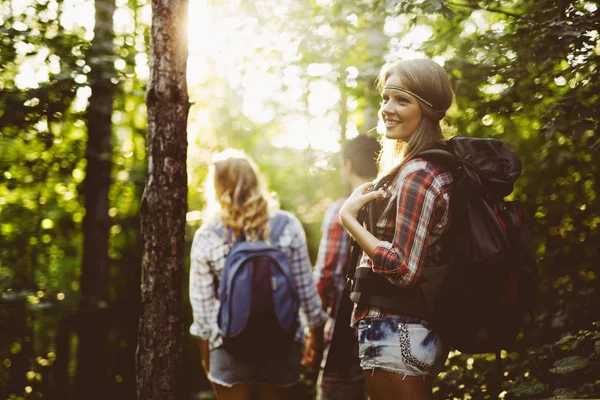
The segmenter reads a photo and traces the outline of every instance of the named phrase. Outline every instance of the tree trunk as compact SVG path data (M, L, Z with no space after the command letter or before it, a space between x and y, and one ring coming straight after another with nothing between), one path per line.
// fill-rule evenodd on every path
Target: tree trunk
M114 86L110 79L114 76L113 58L113 16L115 8L115 0L95 0L96 13L94 35L88 57L91 69L89 76L92 93L87 113L88 139L86 154L87 165L83 191L86 212L83 222L83 259L81 269L81 298L79 325L79 344L75 390L75 398L104 399L108 398L109 376L108 293L109 265L108 246L110 221L108 213L109 207L108 195L111 182L112 148L111 141Z
M340 76L344 77L340 81L339 85L340 95L340 110L338 119L338 123L340 127L340 144L342 147L347 140L347 126L349 117L348 106L347 104L348 100L348 89L346 85L345 73L345 69L342 69Z
M365 74L367 79L362 81L369 82L370 86L374 82L379 73L384 56L388 50L388 42L389 38L384 34L384 16L382 15L380 20L373 21L370 29L366 30L363 34L366 35L366 40L369 45L368 48L369 50L368 55L370 60L373 60L374 64ZM377 102L372 103L368 102L365 108L365 116L364 123L361 130L364 133L376 128L379 120Z
M69 383L69 361L71 357L71 349L70 349L73 320L71 315L66 315L59 320L57 329L55 349L56 359L52 366L53 374L53 381L54 393L52 399L61 400L69 400L70 396Z
M137 395L139 400L166 399L181 399L183 395L180 380L183 361L182 310L182 277L184 269L184 240L187 205L187 179L186 164L187 142L186 131L189 106L186 81L187 53L187 38L185 32L188 0L153 0L150 57L150 76L146 100L148 112L148 178L142 199L141 212L142 240L142 267L141 308L136 359Z

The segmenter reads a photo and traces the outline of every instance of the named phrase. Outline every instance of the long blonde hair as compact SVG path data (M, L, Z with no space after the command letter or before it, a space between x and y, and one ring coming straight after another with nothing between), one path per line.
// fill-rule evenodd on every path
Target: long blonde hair
M253 160L240 150L228 149L214 155L209 170L206 188L208 207L216 210L224 225L233 231L234 239L243 233L248 240L267 240L269 236L269 209L276 208L277 204L266 188L265 180ZM211 191L214 195L210 196Z
M401 168L404 164L414 158L421 151L444 138L444 132L447 128L442 125L442 120L453 101L454 93L448 75L444 69L434 61L429 59L409 59L396 61L383 67L377 80L377 87L381 93L390 76L397 75L405 88L418 96L416 98L421 110L422 118L414 132L406 142L386 138L382 134L382 150L379 157L379 176L386 175ZM431 106L424 103L418 97L429 102ZM379 113L381 118L381 109Z

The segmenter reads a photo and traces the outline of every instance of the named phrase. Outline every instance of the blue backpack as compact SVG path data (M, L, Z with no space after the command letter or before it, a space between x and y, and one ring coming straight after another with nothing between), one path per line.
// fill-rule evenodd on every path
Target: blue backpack
M284 357L293 343L298 324L298 313L299 303L297 291L293 278L291 266L286 256L277 246L280 237L289 220L285 213L279 212L271 219L271 227L269 243L261 240L247 242L242 234L231 249L226 258L218 289L219 307L217 321L225 349L233 356L243 361L261 362ZM227 231L227 244L232 244L232 233ZM222 227L216 231L222 238L226 234Z

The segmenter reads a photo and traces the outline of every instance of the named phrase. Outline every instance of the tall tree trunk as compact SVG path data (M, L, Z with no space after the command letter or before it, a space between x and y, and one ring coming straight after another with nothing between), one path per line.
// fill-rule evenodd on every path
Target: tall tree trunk
M86 153L87 166L83 190L86 213L83 222L83 259L81 269L81 300L79 324L79 344L75 390L75 399L104 399L108 398L109 377L108 291L109 271L108 243L110 222L108 213L109 207L108 195L111 182L112 148L111 141L112 125L111 118L113 109L114 85L111 81L114 75L113 16L115 9L115 0L95 0L96 9L94 35L88 57L91 70L89 76L92 93L87 114L88 138Z
M71 357L71 335L73 327L73 317L70 315L65 315L58 322L55 346L56 359L52 365L54 394L50 399L63 400L69 400L70 396L69 383L69 361Z
M137 395L139 400L166 399L181 399L183 395L180 380L183 361L182 312L182 277L184 269L184 240L187 205L187 179L186 164L187 142L186 132L189 107L186 79L187 57L187 37L185 31L188 7L188 0L153 0L150 57L150 77L146 98L148 113L148 178L142 199L141 212L142 240L142 273L140 321L136 359Z
M388 43L389 39L384 32L384 26L385 14L374 14L379 18L372 22L372 26L364 32L368 44L368 56L370 60L373 60L374 64L367 72L367 81L371 86L377 77L383 60L388 50ZM379 120L377 102L373 103L368 103L365 109L365 116L364 123L361 130L363 134L375 128L376 128Z
M340 144L342 147L347 140L347 126L349 118L348 105L347 106L348 98L348 89L346 84L345 73L345 68L341 68L340 75L344 78L341 79L338 87L340 91L340 109L339 113L338 122L340 129L341 136L340 137Z

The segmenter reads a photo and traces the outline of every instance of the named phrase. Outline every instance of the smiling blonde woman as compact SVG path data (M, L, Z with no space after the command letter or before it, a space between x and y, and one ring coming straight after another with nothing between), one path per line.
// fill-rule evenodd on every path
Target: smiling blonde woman
M356 240L364 252L357 268L379 279L396 290L415 286L423 269L445 262L445 237L450 226L449 209L453 186L452 176L449 171L417 156L420 151L443 139L441 121L453 100L453 91L447 74L441 66L428 58L396 61L383 70L378 80L382 101L379 114L385 126L382 152L380 156L380 177L389 178L389 185L384 189L372 191L372 184L368 183L358 187L340 209L340 219L344 227ZM358 329L359 354L370 400L404 399L417 400L431 398L432 381L446 361L448 349L426 321L375 304L373 293L366 293L367 302L356 305L353 320ZM375 218L373 233L369 232L357 219L358 211L370 201L374 202L373 207Z

